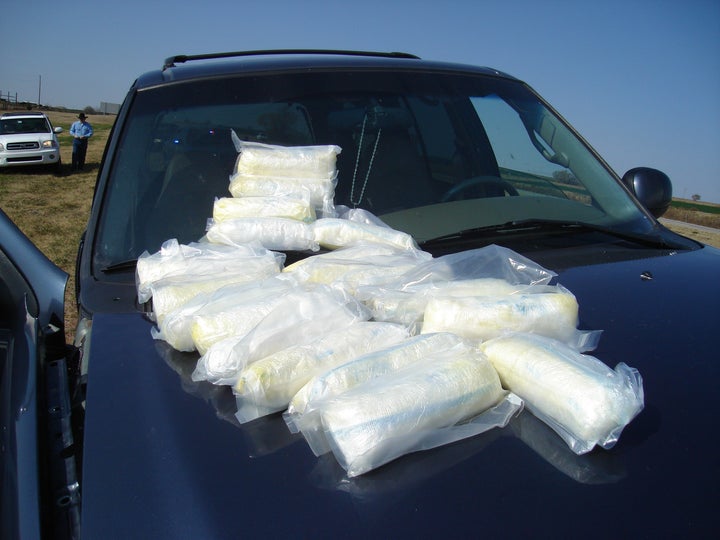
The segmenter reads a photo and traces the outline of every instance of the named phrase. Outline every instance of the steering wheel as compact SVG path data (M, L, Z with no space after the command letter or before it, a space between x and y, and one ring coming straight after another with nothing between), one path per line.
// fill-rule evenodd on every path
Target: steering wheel
M517 190L508 182L498 177L492 176L475 176L462 181L445 192L441 198L441 202L447 202L456 199L459 194L474 187L480 187L484 197L499 196L503 196L507 194L510 196L519 196Z

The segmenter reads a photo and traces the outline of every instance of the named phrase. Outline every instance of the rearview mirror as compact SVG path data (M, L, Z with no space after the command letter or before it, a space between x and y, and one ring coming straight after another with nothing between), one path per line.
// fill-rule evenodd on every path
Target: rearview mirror
M664 173L655 169L644 167L639 167L628 170L622 178L623 183L628 187L638 200L651 214L657 218L663 215L669 207L672 199L672 185L668 176Z

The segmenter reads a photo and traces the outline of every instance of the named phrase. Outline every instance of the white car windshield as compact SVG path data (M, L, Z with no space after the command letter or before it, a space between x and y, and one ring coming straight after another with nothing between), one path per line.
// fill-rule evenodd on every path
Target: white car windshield
M14 118L0 119L0 135L24 134L35 133L51 133L50 127L46 119L42 117L18 117Z

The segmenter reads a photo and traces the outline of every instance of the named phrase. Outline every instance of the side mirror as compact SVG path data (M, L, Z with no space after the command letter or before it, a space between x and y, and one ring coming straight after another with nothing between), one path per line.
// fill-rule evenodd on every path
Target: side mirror
M59 134L63 132L63 128L61 127L55 127L53 131L54 131L55 134Z
M672 200L672 185L668 176L664 173L658 170L644 167L630 169L622 178L623 182L650 213L657 218L663 215L669 207Z

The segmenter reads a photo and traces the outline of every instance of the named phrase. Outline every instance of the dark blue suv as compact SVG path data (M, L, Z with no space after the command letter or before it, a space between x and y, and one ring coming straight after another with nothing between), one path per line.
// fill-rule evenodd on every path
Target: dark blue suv
M619 177L555 110L522 81L493 69L428 61L403 53L295 50L242 52L168 58L161 69L140 76L132 85L114 125L99 170L91 213L77 258L77 298L80 320L74 345L62 339L64 275L31 246L3 214L0 229L1 256L0 389L2 400L2 538L119 538L356 537L714 537L719 531L714 515L720 480L712 418L720 411L718 354L712 337L720 330L720 252L667 230L657 220L672 200L670 180L660 171L639 167ZM528 407L503 426L427 450L409 452L362 475L348 475L331 453L315 456L301 434L290 431L281 411L241 423L232 387L194 378L200 353L177 350L155 336L154 303L138 298L137 260L160 251L170 238L182 245L203 242L217 199L226 198L238 163L237 141L279 147L337 146L331 204L317 208L317 219L335 219L343 210L362 210L393 230L409 236L428 261L497 245L543 268L578 300L578 329L603 330L592 355L611 368L623 361L643 375L644 405L612 448L576 453ZM333 249L290 244L279 252L284 269Z

